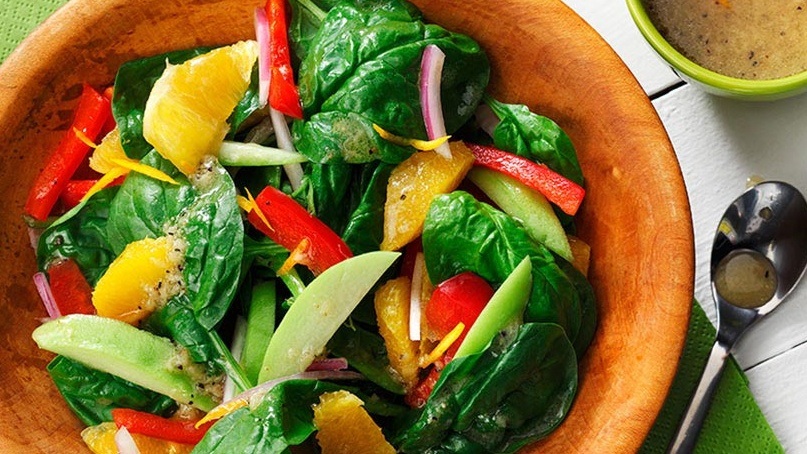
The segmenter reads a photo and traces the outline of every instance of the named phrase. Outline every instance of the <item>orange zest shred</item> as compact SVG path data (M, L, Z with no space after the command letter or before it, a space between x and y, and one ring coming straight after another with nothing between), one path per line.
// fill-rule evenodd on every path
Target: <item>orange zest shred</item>
M426 357L421 359L419 366L423 369L441 358L450 347L458 340L465 328L464 323L459 322L438 344Z
M422 151L430 151L435 149L447 141L451 136L449 135L426 141L418 139L400 137L385 130L376 124L373 124L373 129L385 140L401 146L411 146Z
M116 158L111 160L111 161L120 168L124 168L128 171L130 170L145 175L154 179L176 185L180 184L168 175L160 170L131 159L124 159Z
M242 398L234 399L216 406L201 419L194 424L197 429L206 423L215 420L217 420L238 409L248 405L248 400Z
M254 208L249 200L245 197L240 195L236 195L236 199L237 203L242 210L247 213L247 214L251 212Z
M89 147L94 149L97 148L97 144L96 144L82 131L75 127L72 127L73 131L77 138Z
M248 213L254 210L259 218L270 231L274 231L274 229L262 211L258 206L254 198L250 192L249 189L245 188L245 191L247 195L247 199L251 208L250 210L244 210L248 212Z
M310 242L308 238L303 238L294 249L291 251L289 256L278 270L276 274L282 276L288 273L296 265L304 262L307 257L306 253L310 245Z
M87 200L93 195L105 188L115 180L124 175L128 174L129 170L122 167L116 167L105 174L94 184L90 188L85 195L81 198L80 203L82 203Z

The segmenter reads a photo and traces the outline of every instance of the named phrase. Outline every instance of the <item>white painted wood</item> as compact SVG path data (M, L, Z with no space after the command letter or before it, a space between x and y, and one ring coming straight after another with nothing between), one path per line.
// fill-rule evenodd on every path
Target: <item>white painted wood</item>
M805 377L807 377L807 343L774 358L747 372L749 386L766 418L785 449L789 454L802 454L807 453L807 400L807 386L805 386Z
M691 86L684 86L656 100L654 104L670 136L680 162L691 202L696 246L696 296L714 322L715 316L709 281L709 258L713 236L722 212L745 188L748 178L754 176L786 181L807 192L807 152L803 149L807 141L807 131L802 120L807 117L807 97L803 96L772 103L746 103L708 95ZM807 286L800 286L783 305L752 329L737 346L735 356L742 367L747 368L807 340Z
M746 103L710 96L689 85L685 85L659 97L654 103L672 141L681 166L692 208L696 254L696 296L714 323L715 313L709 281L709 262L712 239L720 217L730 202L744 191L749 177L785 180L807 193L807 128L803 125L807 114L807 95L771 103ZM735 357L747 373L750 389L780 441L789 453L807 453L807 350L807 282L796 289L785 303L751 329L736 347ZM633 24L623 0L563 0L600 33L625 62L648 94L653 95L679 81L678 77L657 57Z
M669 68L644 39L632 20L624 0L561 0L574 10L594 28L617 53L631 70L646 92L652 95L680 81L677 75Z

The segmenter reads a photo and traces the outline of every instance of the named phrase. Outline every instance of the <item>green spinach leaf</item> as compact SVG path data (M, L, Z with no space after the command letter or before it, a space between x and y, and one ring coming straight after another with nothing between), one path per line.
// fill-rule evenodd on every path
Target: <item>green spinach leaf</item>
M214 160L207 162L205 168L193 176L193 184L168 162L152 151L142 162L164 171L179 181L179 186L159 181L140 174L133 174L128 177L112 204L108 229L110 239L115 249L122 250L128 243L147 237L158 237L170 233L183 236L187 244L183 274L189 302L198 322L207 329L212 329L223 317L236 291L243 253L243 222L236 201L235 187L228 173Z
M188 350L192 360L198 363L205 363L212 370L216 369L217 354L215 346L210 337L209 331L199 323L192 309L192 305L186 294L182 294L173 298L163 307L150 316L144 323L143 328L156 334L171 338Z
M203 439L194 449L194 453L228 453L258 454L287 453L290 447L303 443L316 429L313 423L313 405L319 402L319 397L322 393L336 391L344 387L322 381L300 380L293 380L278 384L268 392L254 409L244 407L229 414L216 423L207 433Z
M130 408L155 414L167 416L176 409L176 403L173 399L138 386L113 375L89 368L80 363L62 356L58 356L49 363L47 369L54 382L70 408L83 423L89 426L112 420L110 411L115 408Z
M525 322L545 322L558 324L565 329L568 337L573 340L577 337L581 322L580 297L576 288L567 275L556 263L552 253L544 246L534 242L514 219L489 205L477 201L470 194L460 191L436 197L432 202L425 221L422 239L427 269L432 282L439 283L450 277L465 271L472 271L495 285L500 285L524 257L529 256L532 262L533 288L524 316Z
M501 336L484 352L451 361L443 371L428 401L416 418L405 421L404 427L394 438L394 443L404 452L430 453L445 452L512 452L529 443L545 437L563 421L573 401L577 387L577 357L562 328L554 324L530 323L521 326L512 342Z
M315 162L338 160L357 163L378 159L392 163L400 162L415 150L410 147L402 147L383 140L371 127L374 123L400 136L426 138L419 97L418 81L423 50L429 44L437 45L446 55L441 84L442 103L447 132L454 132L469 119L481 99L489 78L489 62L478 44L467 36L450 32L438 26L424 23L420 11L404 0L356 0L339 3L330 10L311 41L299 72L300 94L307 121L297 121L293 127L294 139L299 151Z
M44 271L50 262L56 259L71 258L75 260L88 282L93 286L115 258L116 254L108 238L107 227L111 202L118 192L118 187L112 187L103 190L93 196L85 203L76 207L57 220L46 229L41 236L37 248L37 259L39 268Z
M107 229L109 240L117 255L130 243L145 238L156 238L166 234L166 227L178 217L195 199L196 193L187 178L167 160L152 149L140 162L162 171L180 183L176 185L159 181L145 175L135 172L129 174L111 204Z
M363 166L360 177L356 179L357 185L352 191L353 197L360 195L357 206L350 215L345 228L342 233L342 237L353 253L357 255L379 249L383 238L384 207L386 200L386 186L394 165L380 162L376 164L367 164Z
M523 105L501 103L486 95L485 101L501 121L494 130L493 137L495 146L546 165L550 168L577 183L583 185L583 174L578 161L576 152L570 138L554 121L544 116L531 112L527 106Z
M206 168L194 184L197 193L194 201L181 216L184 220L184 224L179 227L187 242L184 273L186 289L192 303L194 312L200 324L208 329L213 329L223 317L235 295L239 281L243 254L244 236L244 226L236 199L236 192L233 182L226 170L214 160L206 162Z
M328 344L328 348L334 355L346 358L351 366L366 376L370 381L387 390L396 394L404 394L405 391L401 383L392 376L386 349L383 338L379 335L357 326L351 327L343 325L335 334Z

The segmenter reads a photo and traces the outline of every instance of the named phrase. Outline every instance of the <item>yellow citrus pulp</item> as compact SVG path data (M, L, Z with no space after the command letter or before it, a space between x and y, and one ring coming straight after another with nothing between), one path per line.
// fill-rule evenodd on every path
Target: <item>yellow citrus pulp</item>
M219 48L193 58L178 65L169 65L154 85L146 104L143 121L143 136L159 153L187 175L194 172L205 155L211 154L216 155L228 130L227 119L248 89L252 71L258 55L258 47L256 41L242 41L233 45Z

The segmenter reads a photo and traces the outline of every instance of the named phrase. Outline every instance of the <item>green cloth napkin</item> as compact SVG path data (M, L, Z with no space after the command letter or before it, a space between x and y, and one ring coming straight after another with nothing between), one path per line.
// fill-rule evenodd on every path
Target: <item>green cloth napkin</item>
M700 453L777 453L783 450L754 400L747 386L747 378L732 359L725 371L696 449ZM668 398L652 430L639 452L648 454L665 452L684 410L690 396L693 392L715 337L715 330L699 305L695 302L685 347L676 377ZM32 29L63 4L66 0L0 0L0 58L1 62Z
M67 1L63 0L0 0L0 63L4 60L11 52L35 27Z
M784 453L783 449L752 396L747 384L747 377L731 357L722 377L696 446L695 453ZM640 450L642 454L664 453L675 432L690 397L694 392L714 342L716 331L699 304L693 301L692 313L686 341L676 376L667 399L650 433Z

